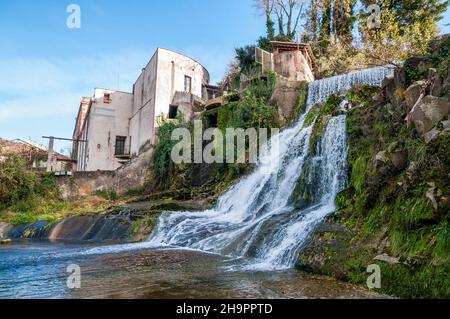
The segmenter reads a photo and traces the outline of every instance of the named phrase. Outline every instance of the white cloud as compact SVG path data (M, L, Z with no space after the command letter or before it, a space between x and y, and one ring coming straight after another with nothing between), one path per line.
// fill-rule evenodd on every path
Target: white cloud
M80 100L84 96L92 95L94 87L100 87L130 91L141 70L147 63L154 52L139 49L133 50L123 50L115 54L74 57L66 60L56 58L40 59L8 58L0 60L0 123L25 119L33 119L45 121L50 125L52 116L64 115L76 117ZM212 83L220 81L224 73L227 64L233 56L233 50L225 51L219 49L198 47L185 48L183 52L202 63L210 72Z
M65 60L50 58L46 60L42 59L23 59L19 58L3 59L0 62L0 122L23 119L40 119L54 115L67 115L72 114L76 117L80 100L84 96L91 96L95 87L102 87L130 91L141 69L151 57L151 53L140 50L127 50L114 55L103 56L77 57Z

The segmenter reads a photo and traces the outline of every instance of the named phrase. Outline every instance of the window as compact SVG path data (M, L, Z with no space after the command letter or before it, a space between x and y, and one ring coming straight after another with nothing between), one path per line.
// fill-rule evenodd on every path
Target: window
M191 93L192 89L192 78L188 76L185 76L185 80L184 84L185 88L185 92Z
M104 93L104 103L106 104L110 104L112 102L111 97L112 96L108 93Z
M177 117L178 113L178 106L176 105L170 105L169 110L169 119L175 119Z
M126 137L118 136L116 137L115 150L115 155L117 156L126 155L125 153L125 149Z

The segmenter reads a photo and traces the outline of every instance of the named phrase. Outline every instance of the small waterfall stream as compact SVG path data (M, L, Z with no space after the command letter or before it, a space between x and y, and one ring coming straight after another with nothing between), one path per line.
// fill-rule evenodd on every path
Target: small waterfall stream
M166 212L161 216L157 228L149 240L148 244L158 246L183 247L235 257L249 257L251 261L243 265L246 269L269 270L293 268L298 251L316 225L336 209L334 201L337 193L346 187L347 155L346 126L345 116L334 117L330 120L314 160L316 173L320 176L314 187L314 202L306 208L297 209L289 202L298 179L309 156L309 141L311 134L311 127L304 128L305 113L296 124L280 133L278 137L279 147L275 161L269 145L267 150L261 157L260 162L254 172L242 180L221 197L216 208L202 212ZM310 83L306 113L317 103L324 102L331 94L350 89L355 83L379 86L387 75L392 74L392 69L385 67L379 67L320 80Z

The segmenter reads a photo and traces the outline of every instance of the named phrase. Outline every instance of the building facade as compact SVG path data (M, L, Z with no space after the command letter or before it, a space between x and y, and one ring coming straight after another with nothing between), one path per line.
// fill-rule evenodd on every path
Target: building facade
M76 171L114 170L141 154L156 141L156 130L163 119L176 118L181 112L187 121L191 120L196 107L196 102L201 100L208 93L204 90L209 84L209 73L203 66L194 60L182 54L165 49L158 48L155 53L134 84L133 89L130 93L104 89L95 89L93 98L85 98L81 101L73 136L74 142L74 153L77 160Z

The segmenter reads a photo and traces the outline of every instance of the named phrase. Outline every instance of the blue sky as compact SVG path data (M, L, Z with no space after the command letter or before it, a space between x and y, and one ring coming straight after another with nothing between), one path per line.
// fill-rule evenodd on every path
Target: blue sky
M236 47L254 42L264 31L264 19L255 12L251 0L123 0L0 0L0 137L8 139L30 139L43 143L41 135L71 136L81 96L91 96L95 87L103 87L130 91L133 83L158 46L182 52L198 60L208 68L214 81L220 80L230 60ZM71 2L81 6L81 30L66 28L66 8ZM449 23L450 15L448 11L441 24ZM445 31L450 32L448 25Z

